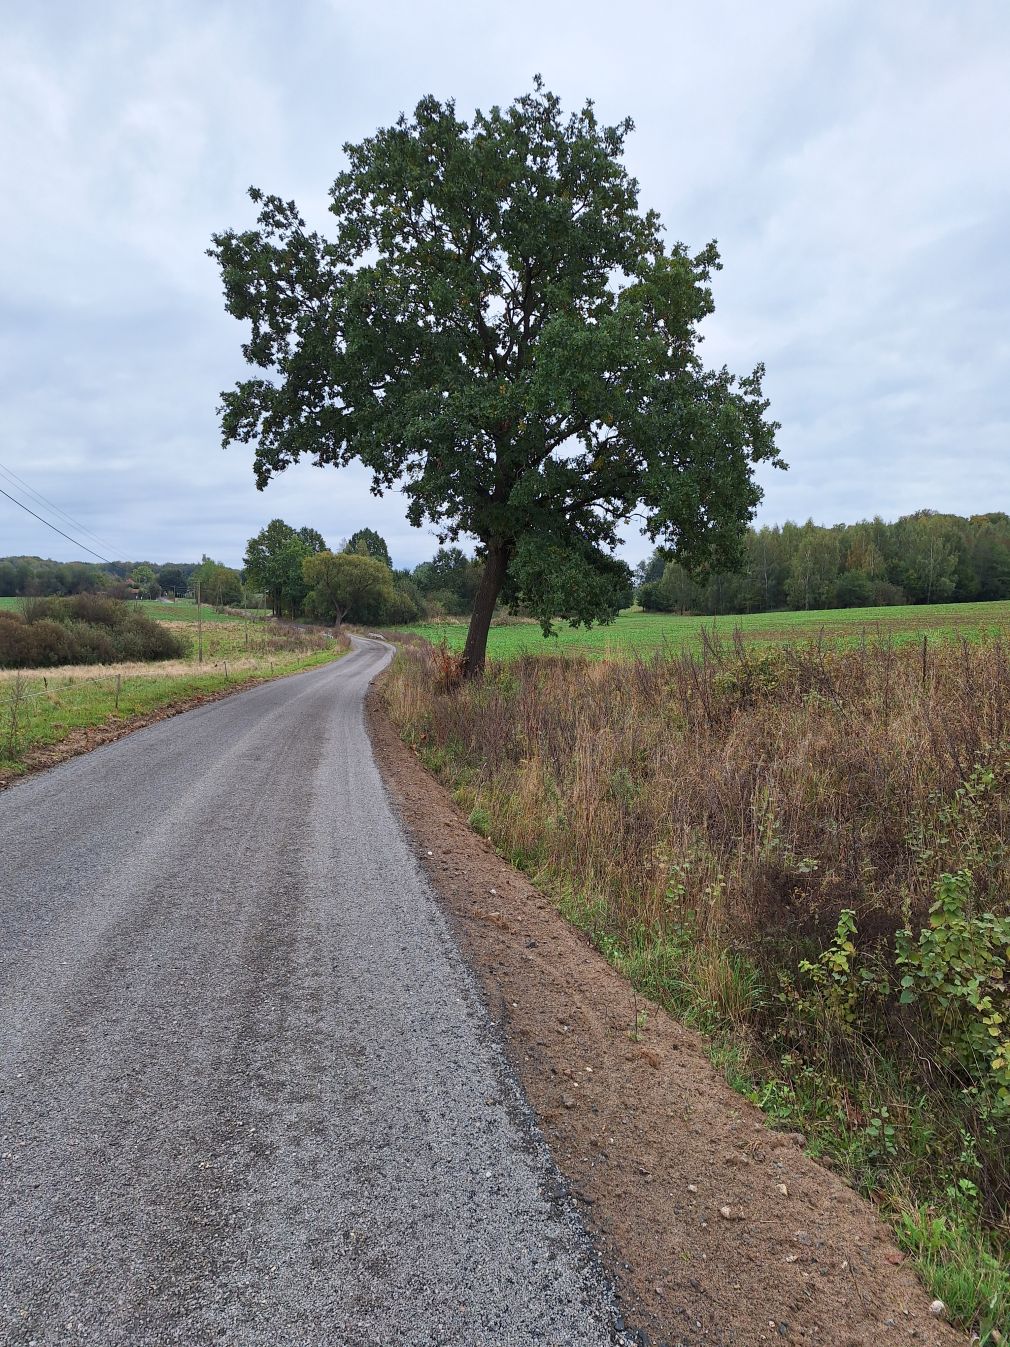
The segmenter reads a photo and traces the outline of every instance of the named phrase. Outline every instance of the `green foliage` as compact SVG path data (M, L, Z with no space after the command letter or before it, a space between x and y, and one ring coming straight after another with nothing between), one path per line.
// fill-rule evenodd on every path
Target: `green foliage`
M0 668L54 667L61 665L171 659L185 654L185 644L166 628L124 602L87 593L64 599L34 599L25 601L23 613L0 612Z
M431 561L420 564L412 574L413 581L437 614L468 615L472 609L483 569L479 562L467 556L459 547L439 548Z
M509 568L506 593L514 608L527 611L538 620L545 636L552 634L555 618L567 620L573 628L590 627L595 622L611 623L631 598L631 571L625 563L589 545L553 545L542 538L529 536L519 541Z
M951 1065L964 1072L972 1087L991 1097L991 1105L1002 1114L1010 1114L1010 917L987 913L968 915L972 889L971 874L964 872L942 875L935 903L930 907L929 924L915 940L909 930L901 930L896 937L896 963L900 974L901 1004L915 1005L933 1026L939 1047Z
M200 564L192 572L190 582L194 598L199 591L201 602L210 604L215 607L240 606L243 598L242 582L239 572L216 561L204 554Z
M162 592L167 593L174 597L185 595L187 588L187 578L182 568L175 565L168 565L160 569L157 573L157 582Z
M889 523L878 518L849 525L819 526L810 521L746 530L739 567L730 573L709 566L690 571L660 548L636 569L638 603L648 611L716 614L784 610L840 609L903 604L992 600L1010 597L1010 516L1000 513L964 517L921 511Z
M316 530L306 527L296 530L281 519L274 519L258 534L248 541L244 562L247 579L254 590L268 595L274 614L299 615L309 587L304 578L303 563L310 556L324 551L326 546L322 537Z
M141 599L155 599L160 595L161 589L156 577L154 568L148 563L142 563L134 567L132 579L134 584L138 587Z
M61 596L87 592L98 592L108 589L114 581L113 568L95 563L77 562L62 563L35 557L0 557L0 597L17 597L33 594L43 596ZM128 574L130 566L124 566L121 571Z
M740 704L748 704L758 698L774 694L779 685L784 666L782 652L776 649L752 651L741 650L736 664L719 672L714 678L714 686L722 695Z
M783 999L792 1010L806 1017L824 1017L849 1030L859 1022L861 1004L869 996L876 998L886 995L889 989L889 982L883 970L873 968L859 958L856 944L857 926L854 910L846 909L840 913L832 943L813 961L805 959L799 962L799 973L811 990L805 995L796 991L787 979L784 983Z
M306 557L303 564L304 581L308 589L306 609L310 616L323 621L339 623L346 619L367 623L382 623L394 603L395 593L392 571L383 562L362 553L335 553L323 551Z
M591 103L569 117L537 78L533 92L464 122L452 103L424 97L412 116L344 148L350 162L329 193L337 230L332 241L308 231L294 204L253 189L259 228L215 235L211 254L220 264L228 312L252 325L244 356L264 373L221 395L224 442L254 443L258 486L306 454L318 464L364 463L377 493L402 484L412 524L433 523L444 542L475 535L488 562L465 657L469 673L483 665L488 623L507 574L517 597L546 612L545 577L514 561L532 540L576 557L551 584L553 609L596 621L614 612L613 587L591 579L627 521L640 514L650 536L689 561L735 562L744 528L762 494L752 475L757 462L779 463L758 369L742 379L704 368L697 352L699 324L713 309L709 280L721 263L714 244L693 255L681 244L666 245L656 213L639 210L637 183L621 161L631 122L601 127Z
M369 556L382 562L391 569L392 564L386 541L374 530L366 527L358 530L351 535L342 549L346 553Z

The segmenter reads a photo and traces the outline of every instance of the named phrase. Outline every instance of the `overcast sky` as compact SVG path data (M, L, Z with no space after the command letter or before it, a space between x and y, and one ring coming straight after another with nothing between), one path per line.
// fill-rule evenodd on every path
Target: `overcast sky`
M242 375L240 325L224 313L216 267L204 254L213 230L253 223L249 184L295 199L312 223L326 226L326 191L344 162L340 146L388 124L426 93L455 98L462 116L526 92L537 70L570 108L592 96L604 120L635 119L627 156L645 205L659 209L670 236L695 247L718 238L725 268L715 281L716 313L706 326L706 359L743 372L762 359L789 473L767 472L760 523L811 517L824 524L927 507L964 513L1010 508L1010 6L1006 0L732 0L512 1L507 5L389 0L167 0L161 4L0 0L0 462L106 542L113 557L240 562L246 539L273 516L318 528L332 544L364 524L384 533L400 566L431 556L434 537L405 525L401 497L371 498L363 472L295 468L258 494L246 448L220 449L217 395ZM0 496L0 553L88 557ZM623 553L634 564L649 548L635 535ZM39 509L97 551L94 538Z

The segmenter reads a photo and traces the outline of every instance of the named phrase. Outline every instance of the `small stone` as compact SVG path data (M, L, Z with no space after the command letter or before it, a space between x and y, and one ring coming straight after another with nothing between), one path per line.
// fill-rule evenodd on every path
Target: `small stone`
M930 1312L934 1317L939 1318L945 1316L946 1308L944 1302L939 1299L934 1299L930 1305Z
M566 1094L562 1096L562 1103L565 1108L572 1109L576 1107L576 1101L571 1095Z
M785 1183L781 1183L777 1185L777 1191L784 1197L788 1197L789 1193L787 1185Z
M698 1189L697 1185L690 1182L687 1186L687 1191L693 1193L697 1193Z

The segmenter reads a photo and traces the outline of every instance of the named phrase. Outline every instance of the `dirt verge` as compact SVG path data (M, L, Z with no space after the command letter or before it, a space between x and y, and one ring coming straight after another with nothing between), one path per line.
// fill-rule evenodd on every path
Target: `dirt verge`
M557 913L550 901L474 833L452 799L402 741L383 710L379 689L372 686L366 708L376 761L418 853L481 983L489 1011L500 1026L511 1061L620 1297L627 1325L650 1347L756 1347L763 1343L864 1347L907 1343L962 1347L967 1338L931 1314L929 1298L873 1209L838 1177L803 1153L802 1138L769 1130L762 1116L716 1075L697 1037L640 995Z

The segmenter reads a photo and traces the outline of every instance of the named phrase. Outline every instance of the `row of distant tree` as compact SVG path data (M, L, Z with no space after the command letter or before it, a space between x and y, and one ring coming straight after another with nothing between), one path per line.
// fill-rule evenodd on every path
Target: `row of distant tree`
M791 523L746 532L741 569L732 573L692 574L657 551L636 569L634 597L647 611L724 613L1000 599L1010 598L1010 516L1003 513L964 517L925 511L889 523L880 519L830 527ZM458 547L440 548L433 558L412 569L394 569L385 540L374 529L360 529L331 550L318 530L275 519L249 541L241 572L204 556L200 563L62 563L30 557L0 558L0 596L97 593L146 598L197 596L214 606L267 605L277 615L380 625L471 613L482 565Z
M432 560L411 569L394 570L386 542L375 530L360 529L331 551L318 531L310 528L297 529L277 518L249 541L244 561L246 583L266 595L274 614L292 617L304 615L322 622L352 621L365 624L394 625L410 623L434 616L470 614L482 566L457 547L440 549Z
M40 557L0 557L0 597L29 596L47 597L97 593L111 597L153 599L162 597L179 598L196 594L199 583L205 601L221 606L240 603L245 599L242 574L205 556L200 563L171 563L158 567L148 562L62 563Z
M269 606L276 615L330 622L346 620L379 625L408 623L435 616L470 614L482 566L457 547L440 549L432 559L412 569L394 570L385 540L375 530L361 529L331 551L321 533L310 527L295 528L276 518L248 542L243 570L230 568L205 555L199 563L170 563L160 567L148 562L62 563L34 557L0 557L0 596L68 596L98 592L111 597L147 599L197 597L214 606Z
M636 569L636 599L646 610L713 614L1004 599L1010 597L1010 516L998 512L969 518L923 510L889 523L879 518L850 525L822 527L811 522L747 530L742 567L734 573L691 574L658 552Z

